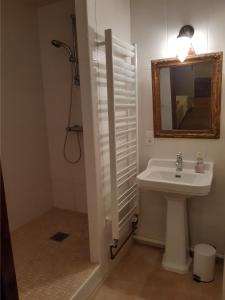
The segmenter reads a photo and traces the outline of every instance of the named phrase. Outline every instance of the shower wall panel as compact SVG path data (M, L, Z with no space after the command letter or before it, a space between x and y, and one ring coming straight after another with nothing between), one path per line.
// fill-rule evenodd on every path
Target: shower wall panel
M3 24L2 31L2 96L1 100L2 108L1 120L2 138L1 156L3 167L3 174L5 182L7 205L11 230L12 230L26 223L49 210L53 204L51 190L48 149L45 118L45 112L41 74L41 64L39 47L38 26L37 13L35 7L26 4L20 0L3 0L2 7Z
M105 220L105 216L111 218L111 195L110 176L109 153L109 137L108 122L107 97L105 59L105 47L96 47L96 40L103 41L104 39L104 30L111 28L115 36L127 42L130 42L130 0L87 0L88 8L88 18L90 34L89 38L89 42L91 46L91 50L92 60L91 59L93 88L92 95L92 105L96 110L95 112L98 125L98 147L97 151L99 156L100 166L100 178L98 178L101 192L101 197L100 201L103 208L103 224ZM107 263L108 259L108 245L110 244L112 237L112 230L110 221L105 223L103 242L103 258Z

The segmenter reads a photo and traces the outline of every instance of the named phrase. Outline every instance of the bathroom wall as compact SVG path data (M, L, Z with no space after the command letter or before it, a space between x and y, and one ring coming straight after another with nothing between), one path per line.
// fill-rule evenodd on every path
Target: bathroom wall
M92 25L92 29L96 32L96 28L98 34L104 35L104 29L112 29L114 35L125 41L130 42L130 1L126 0L122 1L123 0L88 0L89 4L89 15L90 21Z
M40 215L47 211L53 204L51 192L51 184L49 166L48 145L46 131L45 112L41 74L41 64L39 46L38 27L36 11L33 7L25 4L19 0L4 0L2 4L2 15L3 19L2 28L2 56L2 112L1 116L2 132L2 139L1 158L3 165L3 174L5 182L6 196L10 225L12 230Z
M56 48L51 45L51 40L56 39L60 40L72 46L72 30L70 16L74 11L74 0L65 0L39 7L38 12L39 30L41 54L45 105L47 120L47 127L50 155L51 175L53 191L54 206L83 212L87 212L86 203L86 189L84 163L83 139L81 134L82 152L82 158L80 162L76 164L70 164L66 162L63 156L63 147L69 109L71 73L71 65L69 62L67 54L63 48ZM73 86L73 103L72 120L74 120L74 124L82 125L80 87ZM69 135L67 150L69 158L72 160L76 159L78 155L78 146L75 133Z
M139 111L139 128L140 164L142 171L146 166L148 161L151 157L174 158L177 152L182 151L183 155L185 159L195 159L196 152L200 151L204 154L205 160L210 160L215 163L214 176L215 174L212 190L209 196L200 198L196 198L189 200L189 210L191 245L201 242L205 242L213 244L217 247L218 253L223 254L225 249L225 194L224 175L225 157L224 153L225 145L225 64L223 68L223 84L222 101L221 124L221 137L219 140L185 139L155 139L154 145L150 146L146 146L144 136L146 130L153 130L152 96L151 87L151 69L150 64L152 59L174 56L175 51L174 42L181 26L187 24L192 24L196 30L194 44L197 53L201 53L217 51L225 51L224 29L225 25L225 4L224 0L217 0L213 1L207 0L191 1L179 0L161 0L157 1L151 0L131 0L131 25L132 41L138 43ZM166 202L157 193L141 191L140 208L141 217L138 234L152 241L164 242L165 236Z
M110 215L111 204L110 185L109 151L108 134L108 112L104 103L104 99L107 99L107 89L106 85L102 84L102 80L106 80L106 68L103 67L106 61L105 54L105 47L98 47L98 49L94 43L92 52L93 58L93 68L96 86L95 95L98 100L98 104L96 106L98 108L99 138L99 144L101 167L102 193L104 200L105 211ZM98 39L103 42L105 29L112 29L113 35L118 37L123 40L129 42L130 40L130 6L129 1L113 1L109 0L107 1L96 0L92 1L91 14L93 25L93 31L95 40ZM105 69L102 73L99 69L99 63L101 63L101 67Z
M100 75L99 73L98 62L105 59L104 47L96 47L96 40L104 40L104 30L111 28L114 35L125 41L130 41L130 0L87 0L87 7L90 53L85 54L90 56L90 60L89 65L86 65L86 70L85 74L90 73L91 77L90 84L91 88L91 95L82 91L86 101L90 100L89 107L84 109L85 116L89 118L92 122L91 126L85 123L85 128L90 136L90 138L85 140L85 150L89 151L89 155L95 158L91 161L88 159L90 164L86 165L88 185L88 201L89 221L91 245L91 255L94 261L102 261L105 263L109 262L108 258L109 252L108 246L112 239L111 234L111 222L105 222L106 216L110 217L111 209L110 184L109 165L109 151L107 143L107 132L108 128L107 111L102 109L101 100L106 97L106 84L99 84ZM102 72L101 78L104 82L105 76ZM97 178L93 182L93 176ZM96 217L98 220L96 223Z

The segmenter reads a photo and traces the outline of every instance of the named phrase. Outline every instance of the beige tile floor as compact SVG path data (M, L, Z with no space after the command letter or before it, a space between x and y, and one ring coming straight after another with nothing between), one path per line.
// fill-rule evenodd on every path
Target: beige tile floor
M88 225L87 215L60 209L53 209L42 216L18 229L12 233L12 241L19 292L20 300L69 300L76 291L90 274L96 266L90 263L89 258ZM70 236L62 242L53 241L48 239L58 231L68 233Z
M163 270L161 266L162 254L162 250L138 244L134 244L123 260L119 264L109 277L91 299L96 300L142 300L146 299L151 300L221 300L222 284L222 263L217 263L216 270L216 280L212 283L198 283L193 281L191 273L185 275L181 275Z

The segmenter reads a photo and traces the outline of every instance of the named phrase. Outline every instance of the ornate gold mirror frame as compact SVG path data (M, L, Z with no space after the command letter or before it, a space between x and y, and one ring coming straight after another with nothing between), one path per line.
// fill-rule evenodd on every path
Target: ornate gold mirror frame
M168 59L152 60L152 79L153 101L154 132L155 137L180 138L199 138L216 139L220 137L220 117L221 95L222 73L222 67L223 55L222 51L217 53L212 53L200 55L190 56L183 62L179 62L176 58ZM180 66L191 65L199 63L206 63L204 62L212 63L213 67L211 97L211 128L206 130L192 130L174 129L168 130L162 129L161 112L160 84L160 69L163 68L175 67Z

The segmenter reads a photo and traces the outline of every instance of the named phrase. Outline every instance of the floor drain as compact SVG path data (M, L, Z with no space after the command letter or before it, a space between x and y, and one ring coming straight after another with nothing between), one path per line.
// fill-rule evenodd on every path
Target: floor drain
M50 239L55 241L60 242L64 241L68 236L69 238L69 234L61 232L57 232L56 234L51 237L50 238Z

